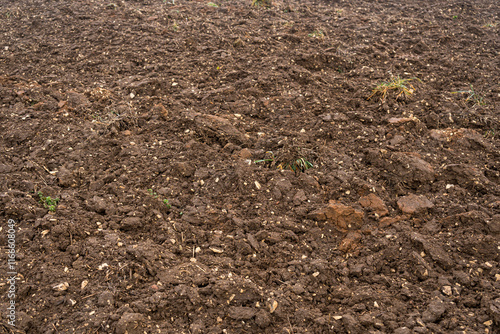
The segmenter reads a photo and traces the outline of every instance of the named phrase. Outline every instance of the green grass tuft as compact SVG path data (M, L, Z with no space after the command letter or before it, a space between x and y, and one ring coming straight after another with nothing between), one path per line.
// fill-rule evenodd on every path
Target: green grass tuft
M393 77L388 81L379 83L372 91L372 94L368 98L368 100L377 95L380 95L380 101L384 102L387 96L390 91L396 91L397 95L396 100L400 99L401 97L408 98L413 94L415 90L414 86L409 81L416 80L421 81L417 78L403 79L398 76Z

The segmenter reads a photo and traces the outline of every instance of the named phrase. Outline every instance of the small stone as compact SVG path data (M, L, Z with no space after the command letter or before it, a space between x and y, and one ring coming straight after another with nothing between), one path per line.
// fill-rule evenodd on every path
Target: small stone
M59 291L64 291L68 289L69 288L69 284L68 282L65 282L58 284L52 287L54 290Z
M448 295L446 296L451 296L452 294L452 290L451 286L443 286L441 290L442 290L443 294Z
M278 306L278 302L275 300L271 300L269 303L269 309L271 314L274 313Z
M101 271L109 267L110 266L106 263L103 263L96 268L100 271Z
M225 251L221 248L213 246L212 246L208 248L210 249L210 250L215 253L219 254L224 252Z
M418 119L414 117L410 117L400 118L393 117L388 119L388 123L394 125L398 125L413 121L418 121Z

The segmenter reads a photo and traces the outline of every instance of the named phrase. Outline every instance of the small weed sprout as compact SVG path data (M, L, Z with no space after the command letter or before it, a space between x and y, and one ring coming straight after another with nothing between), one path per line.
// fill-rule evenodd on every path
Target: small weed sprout
M311 33L307 35L310 37L315 38L324 38L325 34L324 35L323 31L319 30L316 30Z
M156 199L160 196L156 193L156 192L151 189L147 189L149 195ZM171 208L171 204L169 203L168 199L163 199L163 201L162 201L165 205L167 209L169 209Z
M276 160L273 152L269 151L265 153L269 156L267 158L253 161L256 163L266 163L270 167L275 167L282 170L291 170L296 173L303 172L308 169L314 167L312 163L308 161L303 158L299 158L295 160L281 163L276 166Z
M159 197L158 196L157 193L152 190L153 189L148 189L148 191L149 195L155 198L155 199Z
M164 199L163 202L166 206L168 210L169 209L171 208L171 203L170 205L168 199Z
M43 206L45 208L52 212L55 212L57 206L60 199L58 198L52 198L49 196L45 197L42 192L38 192L39 200L39 201Z
M172 24L171 29L175 32L177 32L179 30L179 26L174 20L173 26Z
M372 94L368 98L369 101L372 97L376 95L380 95L380 101L384 102L386 98L389 91L393 90L397 92L396 100L402 97L407 98L411 96L414 93L415 89L413 85L408 82L413 80L417 80L421 82L418 78L402 79L398 76L396 77L392 77L390 81L380 83L372 90Z
M213 2L208 2L207 4L208 6L216 8L220 6L219 5Z
M275 157L273 152L272 151L268 151L267 150L266 155L268 155L268 158L257 160L254 161L254 163L261 163L263 162L272 165L274 165L275 161Z
M304 172L308 169L313 167L313 164L303 158L300 158L296 160L288 163L284 163L279 165L278 166L279 169L289 169L297 173L300 172Z
M452 18L455 20L458 19L458 15L454 15Z
M497 136L498 138L498 131L495 131L497 130L493 128L488 130L487 130L484 135L484 138L488 138L495 139Z
M482 106L486 105L486 102L485 102L483 97L474 91L472 84L470 84L470 90L459 91L451 92L451 94L467 94L467 98L465 100L466 103L472 103L473 106L477 105Z
M264 7L268 8L272 7L272 0L253 0L252 2L252 6L257 7Z

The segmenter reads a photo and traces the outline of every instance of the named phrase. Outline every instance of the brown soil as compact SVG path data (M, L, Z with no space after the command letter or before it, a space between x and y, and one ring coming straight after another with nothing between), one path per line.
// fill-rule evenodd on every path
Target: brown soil
M16 328L1 317L1 333L495 333L500 326L500 147L499 4L497 0L457 1L275 1L272 8L252 8L250 0L216 1L218 8L206 2L181 0L107 1L100 0L60 1L0 0L0 209L3 249L7 249L7 220L14 219L17 224ZM380 94L368 99L376 85L394 75L411 82L409 97L391 90L382 102ZM8 274L1 274L1 314L7 314ZM41 204L38 193L60 199L53 211ZM2 267L7 263L7 252L2 252Z

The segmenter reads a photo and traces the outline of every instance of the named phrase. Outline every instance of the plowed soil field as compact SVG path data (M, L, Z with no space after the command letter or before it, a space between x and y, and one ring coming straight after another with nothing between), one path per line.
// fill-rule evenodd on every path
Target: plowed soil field
M317 1L274 1L271 7L252 5L252 1L122 0L39 1L29 0L0 0L0 275L0 333L197 333L500 333L500 4L497 0Z

